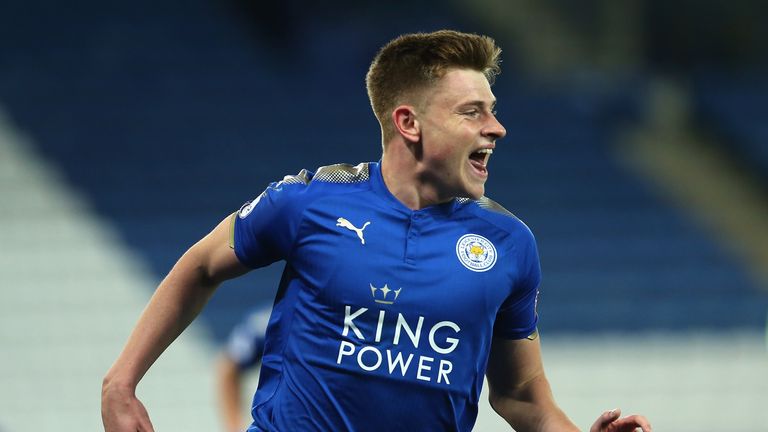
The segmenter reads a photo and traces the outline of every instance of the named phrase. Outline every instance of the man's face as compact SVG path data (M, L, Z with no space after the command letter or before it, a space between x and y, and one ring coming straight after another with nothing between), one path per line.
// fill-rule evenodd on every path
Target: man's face
M504 127L499 123L494 114L495 98L485 77L481 72L467 69L449 69L435 86L425 92L424 107L417 117L421 123L421 136L423 148L422 160L424 169L420 175L434 186L439 198L443 199L457 196L478 199L484 195L484 185L488 177L487 162L495 146L495 141L506 134Z

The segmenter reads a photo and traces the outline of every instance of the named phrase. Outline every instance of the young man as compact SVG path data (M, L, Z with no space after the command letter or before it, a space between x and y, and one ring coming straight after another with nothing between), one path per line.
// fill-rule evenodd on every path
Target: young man
M153 296L122 352L103 382L102 415L106 431L153 430L147 412L135 395L135 386L153 362L193 319L220 282L278 260L287 261L268 328L258 391L253 399L251 431L449 431L470 431L474 423L484 374L489 380L492 407L517 431L574 431L579 430L556 405L542 367L535 309L540 270L534 237L522 222L484 195L488 160L505 131L494 115L495 98L489 86L498 71L499 49L490 38L450 31L400 36L383 47L374 60L367 76L368 95L382 129L383 154L381 162L331 166L283 178L226 220L183 255ZM601 414L591 431L651 430L642 416L622 418L616 410Z

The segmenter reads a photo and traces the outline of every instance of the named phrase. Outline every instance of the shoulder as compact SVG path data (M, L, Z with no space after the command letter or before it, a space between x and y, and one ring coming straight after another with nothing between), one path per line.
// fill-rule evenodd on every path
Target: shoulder
M506 232L514 237L521 238L528 240L533 241L533 234L530 228L519 218L496 201L484 196L476 200L472 200L467 198L461 199L462 204L466 206L477 217L495 226L499 229Z
M287 176L278 184L288 185L298 193L295 201L302 207L321 198L333 195L352 193L369 189L370 172L369 163L362 163L355 165L341 163L320 167L314 172L303 170L295 176Z
M343 163L320 167L312 177L310 182L314 182L336 184L356 184L365 183L370 180L370 170L369 163L361 163L354 165Z
M301 170L298 174L285 176L281 181L274 183L270 187L277 188L292 185L308 186L325 185L359 184L367 182L370 178L370 174L369 163L362 163L354 165L343 163L319 167L313 172L306 169Z
M265 198L274 208L299 209L322 197L334 194L353 192L363 189L367 189L370 178L370 172L369 163L362 163L355 165L342 163L320 167L314 171L303 169L298 173L293 175L286 175L282 180L273 182L254 200L243 206L240 211L241 218L247 215L253 207Z

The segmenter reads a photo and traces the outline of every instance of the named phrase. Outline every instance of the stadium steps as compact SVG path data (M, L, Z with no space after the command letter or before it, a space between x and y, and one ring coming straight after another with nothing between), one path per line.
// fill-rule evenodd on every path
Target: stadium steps
M681 207L689 209L695 222L707 228L734 255L750 266L751 272L761 283L764 293L768 291L768 207L765 198L765 191L754 175L745 172L744 167L723 151L727 144L691 126L692 118L685 113L676 112L688 106L688 100L695 97L668 82L656 87L656 92L651 94L649 105L657 104L665 107L667 119L651 117L646 126L625 138L622 149L633 170L644 173L662 186L666 196L676 200Z
M113 228L93 212L88 199L72 189L58 170L34 152L34 145L0 112L0 284L3 299L0 303L0 382L0 430L10 432L34 430L98 430L102 428L99 416L101 378L118 355L157 281L144 259L125 249ZM201 335L202 329L194 327L163 355L139 387L138 392L145 402L154 406L153 420L157 430L215 430L218 424L214 414L212 392L190 392L182 390L191 386L213 389L209 369L213 354ZM186 415L191 409L199 413L192 420Z
M502 91L514 95L511 120L505 123L508 133L491 160L488 193L529 224L538 239L544 273L539 304L543 331L560 333L661 331L688 332L693 330L720 331L742 328L763 329L768 302L758 274L741 261L739 255L693 213L670 198L666 190L675 187L648 177L645 171L632 169L627 154L615 149L620 135L613 124L640 124L648 85L641 82L623 89L610 89L609 84L597 91L563 89L559 96L519 87ZM556 124L547 124L550 118L556 118ZM639 316L643 319L625 319L629 316Z
M719 138L718 143L728 151L743 167L751 168L755 177L762 181L764 191L768 182L768 124L764 113L768 100L768 78L758 73L738 75L721 71L698 72L690 86L691 102L695 115L707 129Z

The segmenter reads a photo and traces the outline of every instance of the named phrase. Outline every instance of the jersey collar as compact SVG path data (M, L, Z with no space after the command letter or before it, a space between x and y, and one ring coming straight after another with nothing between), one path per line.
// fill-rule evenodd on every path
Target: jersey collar
M373 189L377 196L381 197L390 207L397 210L402 213L410 215L422 213L437 216L441 215L445 216L449 216L460 207L459 199L455 198L448 202L426 207L418 210L412 210L407 207L390 192L385 183L381 171L381 159L377 162L373 162L369 163L369 170Z

